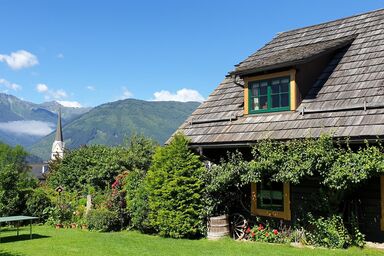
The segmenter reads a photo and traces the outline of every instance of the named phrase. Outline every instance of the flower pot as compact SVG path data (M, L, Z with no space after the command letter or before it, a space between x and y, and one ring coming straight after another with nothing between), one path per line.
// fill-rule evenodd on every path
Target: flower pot
M58 229L63 228L63 224L55 224L56 229Z

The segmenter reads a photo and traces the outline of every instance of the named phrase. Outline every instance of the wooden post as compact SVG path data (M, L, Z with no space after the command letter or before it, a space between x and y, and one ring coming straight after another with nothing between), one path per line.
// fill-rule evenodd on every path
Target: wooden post
M381 201L381 217L380 221L381 225L381 231L384 231L384 176L380 176L380 185Z
M88 214L92 207L92 197L91 195L87 195L86 211L86 215Z

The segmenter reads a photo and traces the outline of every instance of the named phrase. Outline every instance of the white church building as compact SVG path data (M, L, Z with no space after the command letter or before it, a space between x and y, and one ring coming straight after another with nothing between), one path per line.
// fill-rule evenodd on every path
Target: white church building
M51 160L54 160L58 158L62 159L64 156L65 144L63 138L62 129L61 114L61 110L59 110L58 114L58 118L56 130L56 134L55 139L52 146L51 156Z

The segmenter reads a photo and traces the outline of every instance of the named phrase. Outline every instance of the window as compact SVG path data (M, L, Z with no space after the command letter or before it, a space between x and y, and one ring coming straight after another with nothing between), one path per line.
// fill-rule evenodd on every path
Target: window
M244 90L244 115L253 114L262 112L285 111L289 110L294 111L296 110L300 101L300 94L296 80L296 69L291 69L285 71L275 72L253 76L242 77L245 83Z
M281 77L265 80L250 81L248 84L249 100L249 113L280 111L290 110L290 77Z
M252 183L252 195L251 210L252 214L260 216L274 217L289 220L291 219L290 204L290 188L288 183L272 182L264 178L261 183Z
M257 208L260 209L276 211L283 211L284 209L284 198L283 194L284 192L283 187L283 183L273 182L265 180L263 180L257 187Z

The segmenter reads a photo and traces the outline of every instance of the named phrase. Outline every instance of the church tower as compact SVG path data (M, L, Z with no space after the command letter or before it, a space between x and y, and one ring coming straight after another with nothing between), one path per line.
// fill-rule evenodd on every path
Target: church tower
M57 126L56 131L55 141L53 143L52 147L51 160L56 160L54 159L58 158L62 159L64 155L64 150L65 144L63 140L62 130L61 115L61 109L59 109Z

